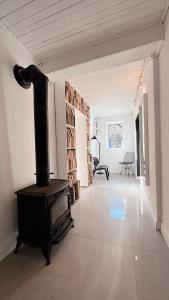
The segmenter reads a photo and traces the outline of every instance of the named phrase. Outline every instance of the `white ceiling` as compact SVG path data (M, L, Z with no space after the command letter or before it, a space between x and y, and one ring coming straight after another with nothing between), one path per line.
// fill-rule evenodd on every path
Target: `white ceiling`
M69 53L87 45L92 46L113 38L123 33L128 32L160 23L164 8L165 0L0 0L0 22L25 45L30 52L36 57L37 61L42 62L61 56L64 53Z
M126 113L132 112L132 108L139 82L139 78L142 71L144 60L134 62L94 72L72 78L69 78L69 80L75 88L88 104L90 106L95 117L108 116L115 114Z

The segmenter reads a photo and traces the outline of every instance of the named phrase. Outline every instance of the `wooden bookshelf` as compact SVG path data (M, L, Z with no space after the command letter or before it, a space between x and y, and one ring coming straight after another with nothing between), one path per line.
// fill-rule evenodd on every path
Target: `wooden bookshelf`
M92 173L92 167L90 151L90 109L89 107L84 100L75 89L71 86L69 82L65 82L65 93L66 115L66 119L67 141L67 170L69 182L71 187L72 187L76 184L77 180L77 174L76 151L76 134L75 113L75 109L76 109L82 113L86 118L86 131L87 147L86 151L88 168L88 185L92 183L93 176Z

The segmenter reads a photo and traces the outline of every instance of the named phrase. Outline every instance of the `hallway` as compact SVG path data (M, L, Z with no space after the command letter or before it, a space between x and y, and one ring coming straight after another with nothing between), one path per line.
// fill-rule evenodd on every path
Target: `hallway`
M111 180L107 182L104 177L100 177L96 175L95 184L86 189L81 192L81 199L72 208L73 214L75 221L75 227L60 245L53 247L52 259L52 263L49 267L44 266L44 259L39 250L28 247L22 247L17 256L11 254L4 260L0 264L0 299L17 300L44 300L48 299L63 300L156 300L168 300L169 288L168 282L169 274L169 251L160 234L155 231L151 218L150 213L140 187L139 182L132 178L116 175L111 175Z

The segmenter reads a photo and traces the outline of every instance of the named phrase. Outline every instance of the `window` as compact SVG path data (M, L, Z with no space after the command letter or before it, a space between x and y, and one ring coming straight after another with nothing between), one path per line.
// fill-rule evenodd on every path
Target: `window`
M106 140L108 149L113 149L122 148L123 146L123 139L124 127L124 123L122 122L108 122L106 125Z

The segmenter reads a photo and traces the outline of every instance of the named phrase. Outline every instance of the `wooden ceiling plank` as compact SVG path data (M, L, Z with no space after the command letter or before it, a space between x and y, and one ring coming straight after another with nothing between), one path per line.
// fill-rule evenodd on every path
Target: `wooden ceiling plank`
M7 16L2 18L3 23L9 28L21 22L30 17L40 13L40 12L45 11L51 7L56 6L56 2L57 3L63 0L61 0L55 1L57 0L47 0L49 1L43 0L37 0L30 3L25 6L20 8L16 11Z
M76 7L71 8L59 13L58 15L53 15L52 18L43 19L43 20L35 24L31 25L31 27L28 23L24 29L23 24L22 25L21 29L16 32L15 32L12 27L11 30L18 38L22 37L23 34L24 38L27 34L29 37L32 33L35 37L37 32L39 36L40 32L39 33L40 30L42 35L45 26L45 30L49 28L49 32L51 29L55 29L60 26L60 22L69 20L70 23L74 20L81 18L87 17L89 13L94 12L96 8L101 6L104 4L106 8L106 4L111 5L112 1L110 0L105 0L104 2L101 0L93 0L92 2L88 0L86 0L81 3L76 5ZM125 10L128 6L131 7L136 4L145 2L145 0L120 0L122 1L116 0L116 2L113 1L113 4L115 11ZM159 0L154 0L154 4L159 2ZM147 0L146 2L148 3L153 0Z
M57 29L58 30L51 30L49 25L49 27L47 35L47 39L45 39L45 43L46 42L51 39L55 39L61 32L65 32L67 27L69 31L74 27L78 27L90 21L93 22L100 16L102 18L107 15L116 14L119 12L126 11L125 7L123 10L119 10L118 7L114 8L114 5L109 5L112 3L106 2L108 3L103 2L99 6L97 2L94 8L94 5L92 11L90 7L89 8L83 9L83 15L78 12L74 14L74 20L72 23L72 18L70 18L70 16L65 19L58 21L58 24L54 24ZM34 33L36 32L30 33L30 34L23 37L23 40L21 36L21 40L25 45L29 47L41 43L39 42L44 42L44 36L46 31L42 30L41 30L35 38ZM140 1L132 0L132 3L136 3L135 4L132 8L133 13L134 13L136 9L140 9L143 7L147 7L147 0L143 1L140 5ZM153 0L148 0L152 3L148 4L150 5L155 1ZM159 8L159 4L157 1L158 6ZM156 3L153 4L156 5Z
M135 31L139 30L144 27L142 25L144 19L144 25L145 27L150 26L157 24L161 14L157 14L156 19L154 19L154 15L152 16L152 20L151 22L151 17L149 15L147 19L145 17L135 21L134 26L134 30L133 29L133 21L123 24L123 26L118 26L112 29L107 30L109 29L103 30L106 28L102 27L103 31L104 32L98 32L97 27L94 31L93 29L91 35L88 34L87 36L83 35L81 41L79 41L79 37L70 38L70 40L58 42L57 45L46 51L45 52L43 48L38 51L34 51L33 53L37 58L40 61L49 61L60 56L61 55L67 55L73 53L74 53L76 46L76 51L80 51L84 46L86 47L94 45L95 43L99 44L99 42L101 43L105 41L113 39L122 34L126 34L132 31Z
M83 23L84 19L83 17L78 23L77 19L73 24L69 25L67 25L65 21L64 26L64 28L62 25L61 29L57 28L57 32L53 31L48 33L43 33L43 34L42 38L40 34L38 36L40 37L35 38L30 41L27 42L27 38L26 36L24 40L21 39L21 40L25 45L27 47L31 48L37 45L40 45L45 46L43 45L48 44L51 42L57 41L61 33L66 34L66 32L70 32L71 34L72 30L73 30L77 28L83 27L84 21ZM105 15L109 14L113 19L113 15L111 15L111 10L109 7L108 9L104 9L101 13L95 13L95 15L88 15L88 17L86 18L89 22L91 19L91 24L94 23L94 22L98 17L100 15L103 21ZM159 8L160 7L156 7L157 12ZM66 26L68 29L68 31L66 31ZM147 7L144 7L144 9L147 9ZM117 16L117 11L116 13L116 18ZM155 11L155 7L154 5L154 9ZM140 8L143 9L143 7Z
M7 0L1 0L0 3L1 4Z
M26 45L26 42L37 39L37 43L40 36L41 38L42 36L44 45L45 45L45 41L49 38L52 33L50 32L54 32L56 36L53 40L48 43L52 42L57 39L57 35L59 38L62 33L68 34L69 31L71 36L71 30L80 31L80 28L85 30L85 26L87 30L90 26L91 27L97 26L97 24L104 24L104 21L111 22L111 20L115 20L119 18L125 18L125 16L131 15L131 18L136 15L141 14L141 15L145 12L152 10L154 12L155 10L159 10L159 3L157 8L157 5L147 7L143 7L139 8L139 11L137 6L135 6L129 9L126 9L117 11L111 10L111 9L104 12L100 12L90 16L90 15L86 17L76 19L75 18L73 22L69 20L69 18L58 20L58 22L52 25L55 27L51 27L51 25L49 25L43 28L38 29L38 31L34 31L20 38L20 41ZM132 0L135 1L137 0Z
M68 11L69 13L69 10L73 12L76 11L76 7L79 7L79 9L83 9L83 7L85 7L87 1L91 4L96 0L62 0L60 3L56 3L56 5L40 12L25 19L17 24L10 27L10 30L17 36L28 33L33 30L37 28L39 28L46 25L54 20L59 16L57 15L63 12L61 11ZM101 0L97 0L98 1L103 1ZM63 15L66 16L66 14Z
M26 24L26 26L24 29L23 24L19 24L21 25L20 31L18 28L16 33L15 30L14 28L9 29L16 35L16 37L20 38L23 34L24 37L27 33L28 35L32 32L38 30L39 29L43 31L43 27L49 26L50 29L53 22L53 28L55 28L56 29L59 23L61 18L66 19L71 15L72 15L70 20L75 19L76 8L78 5L75 7L74 7L70 13L69 15L69 10L68 10L65 12L61 12L57 15L59 16L52 16L53 19L49 22L49 19L43 19L40 23L29 25L31 24ZM85 3L82 2L80 5L82 6L78 9L78 15L81 19L84 15L85 17L85 4L89 3L91 7L90 11L94 11L95 7L92 7L92 5L91 0L89 1L85 0ZM123 2L130 2L132 1L132 5L138 2L133 0L123 0L122 2L118 0L116 0L117 2L116 4L118 5ZM99 6L99 2L101 1L103 4L103 1L102 0L95 0L96 6L96 7ZM113 2L109 0L106 0L107 1L104 1L105 6L106 6L106 2L109 1L111 3ZM139 2L141 1L146 2L145 1L146 0L138 0ZM154 0L154 5L156 1L160 2L158 1L160 0ZM151 1L152 0L147 0L146 3L147 2ZM53 20L54 18L54 22ZM56 24L55 22L56 20Z
M106 1L106 3L102 3L101 5L98 5L98 1L96 0L94 6L93 4L91 8L91 4L89 0L89 5L84 8L79 10L79 9L75 12L72 11L69 15L63 13L61 17L60 14L57 23L55 20L55 23L47 26L48 27L44 27L45 31L48 30L48 38L53 37L60 31L58 30L64 31L68 28L69 30L73 24L74 27L76 23L78 27L78 21L80 21L84 23L85 24L86 23L88 19L95 19L100 14L104 14L104 10L106 12L112 11L110 6L111 0ZM34 31L29 34L29 35L24 36L24 41L26 42L30 42L35 40L35 39L36 32ZM42 30L39 34L38 39L43 39L43 32ZM57 30L50 30L51 26L53 27L51 28L57 28Z
M36 1L34 0L11 0L13 1L9 0L5 0L7 1L1 3L0 6L0 19L4 17L5 16L6 16L24 6L31 2Z
M44 50L57 45L59 41L62 41L78 35L81 39L83 38L82 35L83 34L90 31L92 35L93 29L99 30L97 31L102 31L104 27L108 29L113 29L114 26L118 27L119 26L126 23L131 21L132 19L133 23L136 19L143 18L150 15L150 13L153 14L153 11L154 10L149 11L151 10L146 9L146 13L145 11L140 11L134 14L129 14L121 17L123 17L122 21L119 17L117 17L113 19L111 17L104 19L100 19L96 22L93 24L91 24L91 23L85 26L82 26L82 28L79 26L70 32L69 32L66 34L61 35L58 39L52 42L50 42L38 45L31 48L31 46L29 49L34 52L40 49ZM155 14L157 12L155 11L154 11Z

